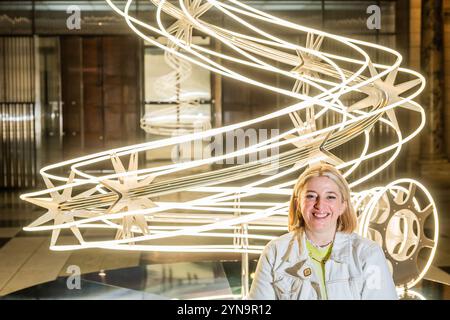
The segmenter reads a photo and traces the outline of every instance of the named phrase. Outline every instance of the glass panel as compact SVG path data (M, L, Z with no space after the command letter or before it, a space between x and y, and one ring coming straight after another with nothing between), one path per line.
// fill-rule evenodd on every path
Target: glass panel
M42 114L42 162L46 164L62 161L62 130L61 125L62 121L61 114L61 103L60 66L59 37L39 37L39 64L40 86L40 99Z
M211 128L211 76L210 71L172 55L165 54L161 49L153 47L146 47L144 60L145 70L145 106L144 115L141 121L141 128L146 131L147 142L159 139L163 136L174 136L203 131ZM198 150L185 150L179 146L169 147L147 152L147 160L188 160L194 157L203 157L203 150L199 148L206 143L194 144Z
M9 35L32 34L32 1L2 1L0 4L0 34L5 35Z
M113 11L106 1L51 1L47 0L43 1L35 1L35 17L36 21L35 23L36 33L43 34L127 34L131 32L124 19ZM135 12L136 1L134 1L130 8L130 12ZM78 14L80 19L79 26L74 23Z
M176 71L168 65L163 50L155 48L145 48L145 101L159 102L176 101L176 91L175 80L173 76L176 76ZM181 70L178 76L186 76L185 80L180 82L180 88L181 94L179 99L183 99L195 100L193 99L207 100L211 100L210 75L209 71L194 64L184 61L179 62L185 64L192 70ZM167 83L161 83L161 80L167 80Z
M395 2L389 1L384 1L377 4L372 1L324 1L324 26L326 31L334 33L338 32L341 35L346 35L362 33L374 33L378 32L383 33L391 33L395 32ZM367 24L367 20L371 15L371 13L367 13L367 7L376 4L380 6L381 29L368 29Z

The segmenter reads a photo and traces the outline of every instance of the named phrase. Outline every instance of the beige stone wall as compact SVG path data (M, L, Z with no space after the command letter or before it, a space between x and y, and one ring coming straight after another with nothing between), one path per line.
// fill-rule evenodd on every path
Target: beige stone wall
M447 158L450 159L450 0L444 0L444 51L445 59L444 63L445 71L445 126L446 150ZM421 71L420 64L420 39L421 17L421 0L410 0L410 38L409 63L408 67L414 70ZM413 172L420 154L420 137L417 137L408 144L408 168L409 172ZM410 119L411 126L415 126L419 120L419 116L412 116Z
M410 28L409 32L410 36L409 47L409 65L406 67L420 72L420 40L421 18L421 0L410 0ZM420 135L408 143L406 147L408 151L407 164L408 173L412 174L413 172L417 172L416 169L418 165L418 161L420 156ZM416 113L411 113L410 120L410 127L416 127L420 120L420 116ZM421 101L415 99L419 102Z
M444 0L444 52L445 58L444 62L445 72L445 126L446 148L447 158L450 159L450 0Z

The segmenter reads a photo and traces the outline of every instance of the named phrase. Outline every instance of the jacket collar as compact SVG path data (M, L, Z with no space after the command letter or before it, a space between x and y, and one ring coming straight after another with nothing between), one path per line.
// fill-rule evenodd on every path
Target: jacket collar
M308 251L306 247L306 236L304 231L297 231L291 231L292 237L290 240L286 251L282 259L286 262L291 263L305 262L308 258ZM340 232L336 232L331 253L329 259L339 263L347 263L350 255L351 247L350 238L350 234Z

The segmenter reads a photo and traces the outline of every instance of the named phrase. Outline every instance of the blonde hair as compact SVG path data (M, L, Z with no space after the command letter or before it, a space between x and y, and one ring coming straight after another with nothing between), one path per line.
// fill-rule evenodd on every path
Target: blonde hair
M319 163L321 164L314 165L306 169L299 177L293 191L290 202L288 221L288 227L289 231L302 231L305 226L305 222L300 211L299 200L300 195L307 181L314 177L319 177L324 176L329 178L335 182L339 189L343 200L346 204L346 208L342 215L338 217L337 226L337 230L346 233L351 233L356 229L357 223L356 214L350 200L350 190L347 182L340 172L333 166L325 163Z

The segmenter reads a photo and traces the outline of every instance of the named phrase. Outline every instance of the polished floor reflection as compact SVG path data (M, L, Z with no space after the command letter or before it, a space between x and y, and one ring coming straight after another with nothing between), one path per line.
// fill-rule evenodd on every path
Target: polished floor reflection
M192 262L188 263L158 264L134 267L108 271L103 271L82 275L81 280L78 285L73 277L61 277L54 281L22 290L3 297L7 299L210 299L215 297L224 299L239 298L238 294L234 296L230 284L229 277L234 278L235 274L227 274L221 262ZM239 276L239 269L237 275Z
M78 282L72 277L60 277L56 280L24 289L7 295L2 299L36 299L40 300L51 299L102 299L165 300L169 299L204 300L221 299L226 300L241 299L240 273L241 265L239 261L215 262L203 262L160 264L134 267L108 271L102 271L83 275ZM400 293L400 298L406 300L450 299L450 287L433 281L424 280L412 290Z

